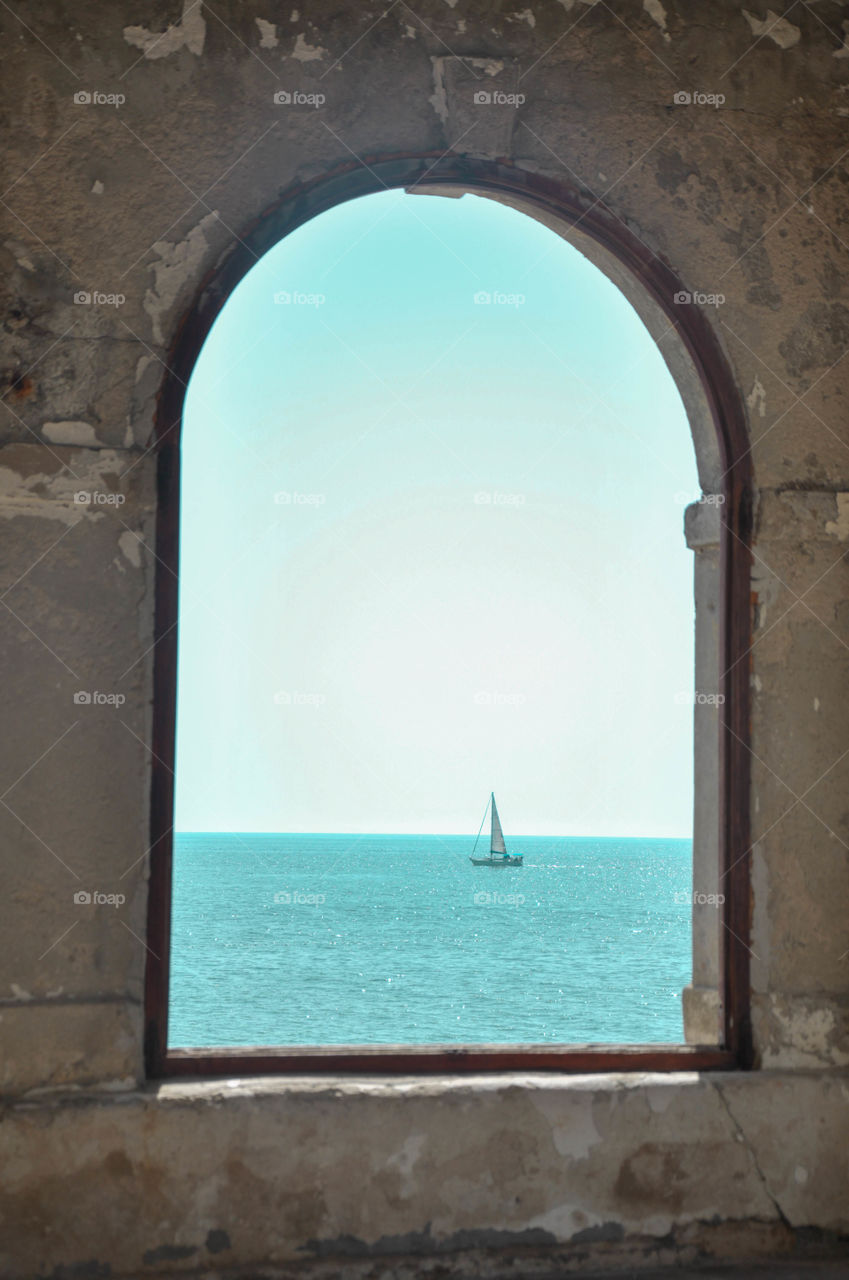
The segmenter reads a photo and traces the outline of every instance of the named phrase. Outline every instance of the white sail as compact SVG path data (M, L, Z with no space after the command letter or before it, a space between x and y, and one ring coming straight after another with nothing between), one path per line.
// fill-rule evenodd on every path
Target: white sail
M491 843L490 848L492 854L506 854L506 849L502 829L493 794L491 800Z

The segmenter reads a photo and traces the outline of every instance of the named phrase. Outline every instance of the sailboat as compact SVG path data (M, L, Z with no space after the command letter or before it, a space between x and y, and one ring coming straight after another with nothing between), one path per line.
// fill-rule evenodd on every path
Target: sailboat
M523 855L511 855L507 853L502 829L493 792L487 805L475 843L470 860L475 866L523 866ZM491 825L490 852L488 857L476 858L474 855L486 817L487 811L491 811Z

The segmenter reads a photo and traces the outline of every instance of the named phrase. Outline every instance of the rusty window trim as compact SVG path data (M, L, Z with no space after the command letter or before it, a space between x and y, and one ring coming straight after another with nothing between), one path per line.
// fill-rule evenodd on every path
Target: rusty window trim
M718 339L699 307L672 308L672 300L683 284L605 205L559 182L500 163L422 153L355 161L311 182L293 186L242 234L241 239L205 278L172 343L156 410L157 481L153 752L144 1044L147 1077L341 1073L435 1073L527 1071L594 1072L751 1069L752 1065L748 940L750 928L749 703L751 480L749 444L739 393ZM176 706L179 537L179 433L185 389L205 338L233 289L260 256L297 227L340 203L366 194L413 185L449 186L511 196L579 227L620 261L668 315L698 371L717 433L725 478L721 531L720 663L723 695L720 752L720 873L728 885L722 910L722 993L725 1024L722 1045L434 1045L167 1049Z

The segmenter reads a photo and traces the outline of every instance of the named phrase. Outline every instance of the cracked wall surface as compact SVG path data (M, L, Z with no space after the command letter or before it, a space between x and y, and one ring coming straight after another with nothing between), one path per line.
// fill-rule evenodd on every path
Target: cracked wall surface
M133 1273L144 1260L182 1266L309 1262L335 1258L334 1266L394 1255L438 1256L464 1249L500 1248L517 1252L558 1249L564 1267L581 1266L596 1245L602 1260L689 1260L724 1248L746 1253L792 1250L792 1230L810 1224L812 1200L824 1235L845 1228L845 1147L828 1140L844 1130L849 1089L846 1079L775 1073L758 1076L678 1074L671 1076L517 1076L509 1082L484 1077L456 1080L267 1081L258 1087L243 1080L165 1085L153 1093L82 1094L58 1108L46 1097L17 1102L4 1115L9 1206L34 1273L47 1274L62 1256L108 1261L117 1274ZM95 1246L87 1216L102 1199L105 1174L109 1180L109 1214L100 1216ZM72 1182L74 1195L56 1195L61 1182ZM39 1161L28 1159L37 1140Z
M6 175L0 210L4 341L0 366L0 639L4 668L0 825L6 890L0 901L0 1077L10 1104L0 1124L5 1190L0 1256L7 1273L114 1274L386 1250L521 1248L644 1249L688 1249L705 1222L724 1232L720 1252L780 1242L792 1228L846 1231L849 891L849 426L849 231L846 120L849 115L849 22L840 3L783 8L690 0L563 0L513 7L471 0L296 7L181 1L56 4L1 8ZM156 485L152 427L170 351L190 306L215 292L214 274L267 211L300 184L397 156L448 154L504 163L576 189L669 265L708 318L732 371L750 429L755 535L752 575L752 986L756 1072L700 1080L532 1081L264 1086L143 1086L142 1027L149 822ZM120 905L75 904L74 893L96 890L124 898Z

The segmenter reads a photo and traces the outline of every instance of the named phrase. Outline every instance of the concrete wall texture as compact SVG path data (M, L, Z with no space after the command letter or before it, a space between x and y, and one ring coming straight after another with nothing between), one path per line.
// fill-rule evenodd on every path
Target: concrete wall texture
M849 425L849 137L849 7L827 0L772 10L720 0L545 0L523 7L472 0L282 6L258 0L22 4L2 5L5 179L1 207L3 345L0 373L0 639L4 665L0 800L5 892L0 897L2 1087L0 1269L7 1276L99 1277L272 1265L325 1275L457 1273L531 1275L550 1269L799 1251L805 1241L830 1249L847 1229L849 934ZM755 1070L707 1075L546 1076L146 1083L142 1046L151 762L156 403L181 322L248 228L297 185L397 157L447 154L506 164L596 199L691 291L723 296L721 306L698 301L726 357L749 425L755 519L751 651L751 976ZM76 891L124 895L121 907L74 904ZM117 696L80 704L79 691Z

